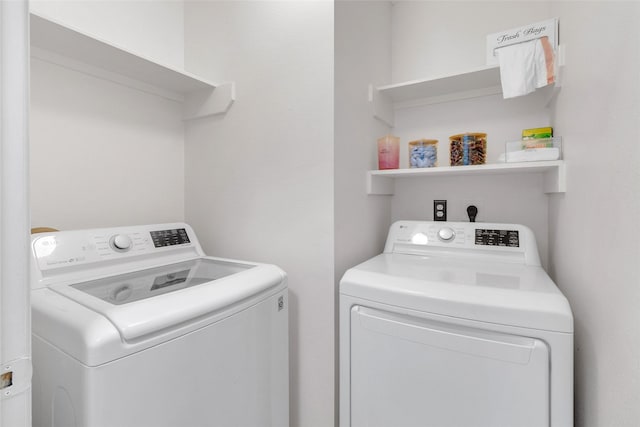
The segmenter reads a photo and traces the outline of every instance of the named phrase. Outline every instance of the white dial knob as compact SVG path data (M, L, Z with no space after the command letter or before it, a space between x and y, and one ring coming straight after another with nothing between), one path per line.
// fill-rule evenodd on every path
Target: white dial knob
M132 241L130 237L126 235L119 234L112 237L112 244L114 248L121 251L125 251L130 249L132 244Z
M438 231L438 237L443 241L447 242L452 240L455 238L455 234L454 230L448 227L444 227Z

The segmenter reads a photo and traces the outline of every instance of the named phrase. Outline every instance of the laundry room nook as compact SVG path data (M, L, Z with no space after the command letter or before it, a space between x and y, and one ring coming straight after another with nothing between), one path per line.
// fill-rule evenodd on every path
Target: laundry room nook
M374 2L336 2L336 90L335 95L336 269L339 274L365 260L357 269L383 271L374 266L387 237L388 224L403 220L426 221L435 220L434 201L446 200L447 223L438 223L446 231L448 221L469 221L467 207L477 206L476 221L527 225L534 233L543 267L569 302L574 319L573 426L632 425L640 423L640 414L633 408L640 395L631 378L638 377L639 333L638 298L637 238L640 228L636 220L639 207L637 162L638 147L622 137L637 122L640 100L637 72L639 66L638 33L627 19L638 14L638 4L613 2L396 2L390 4ZM558 83L524 96L505 99L487 61L487 36L557 18L560 50ZM520 140L523 129L552 127L554 136L562 138L562 157L554 168L500 170L511 165L499 164L506 143ZM450 166L451 136L467 133L486 133L486 165ZM410 169L408 143L418 140L438 140L436 168ZM378 148L374 142L388 134L399 138L399 170L378 170ZM610 161L620 149L630 156L615 167ZM612 222L604 217L607 206L619 206ZM551 169L564 175L564 182L548 175ZM440 276L439 280L456 282L457 275ZM413 276L415 270L409 270L397 280ZM371 275L371 286L383 291ZM365 298L363 287L353 298ZM407 339L402 346L417 342L418 338ZM402 332L398 331L385 336L390 340ZM367 243L355 250L356 235L359 242ZM413 381L407 378L407 388L413 391ZM607 64L617 64L609 74ZM621 43L602 43L601 38Z
M640 110L640 3L621 1L409 1L17 0L0 6L1 247L22 249L0 251L1 427L290 427L497 427L503 425L566 427L640 426L640 148L635 139Z

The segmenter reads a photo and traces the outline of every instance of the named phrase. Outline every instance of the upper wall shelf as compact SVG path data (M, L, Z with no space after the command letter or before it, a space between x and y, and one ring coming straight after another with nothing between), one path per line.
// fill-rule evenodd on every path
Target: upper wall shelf
M485 95L501 93L500 71L498 66L486 66L458 74L439 76L430 79L414 80L398 84L379 86L377 90L388 97L396 104L412 100L426 99L434 103Z
M394 109L403 108L447 102L498 94L502 93L499 66L491 65L477 68L458 74L443 75L425 79L408 81L401 83L374 87L370 84L369 91L369 98L372 108L372 114L390 126L394 127ZM541 97L543 104L547 105L556 94L560 87L560 69L554 86L543 88L540 92L545 96ZM559 46L557 58L557 63L561 68L564 64L564 46Z
M94 37L61 23L31 12L30 24L32 53L33 57L67 67L75 70L184 103L183 118L189 119L224 113L228 110L235 99L235 88L232 82L219 85L205 80L186 72L159 63L120 47Z
M374 195L394 195L395 179L430 177L457 176L499 175L533 173L544 174L544 193L564 193L566 189L566 166L564 160L555 161L547 161L516 163L504 163L463 166L447 166L428 168L381 170L368 171L367 176L367 193Z

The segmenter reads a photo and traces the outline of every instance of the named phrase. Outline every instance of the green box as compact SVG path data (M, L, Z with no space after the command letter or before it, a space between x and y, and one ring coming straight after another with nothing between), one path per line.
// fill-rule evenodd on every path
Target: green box
M552 127L543 127L539 128L526 129L522 131L522 140L535 139L545 139L553 137L553 131Z

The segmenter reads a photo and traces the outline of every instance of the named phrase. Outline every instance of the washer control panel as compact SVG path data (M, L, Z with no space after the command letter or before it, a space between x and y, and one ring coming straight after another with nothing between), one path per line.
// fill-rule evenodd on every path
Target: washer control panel
M66 267L119 260L123 262L140 256L165 255L171 252L178 252L190 248L196 252L202 252L192 230L187 224L163 224L149 226L110 228L89 230L67 231L32 235L32 246L33 256L37 262L38 269L42 271Z
M180 228L178 229L173 229L153 231L150 233L153 243L156 248L161 247L185 244L186 243L191 243L187 232L185 228Z
M539 263L539 257L534 235L530 229L525 226L514 224L426 221L398 221L391 226L385 247L384 253L395 253L432 255L445 252L449 255L454 256L458 254L462 256L479 255L499 256L505 259L520 259L525 258L534 264Z

